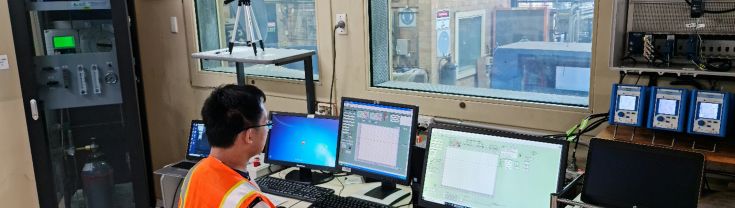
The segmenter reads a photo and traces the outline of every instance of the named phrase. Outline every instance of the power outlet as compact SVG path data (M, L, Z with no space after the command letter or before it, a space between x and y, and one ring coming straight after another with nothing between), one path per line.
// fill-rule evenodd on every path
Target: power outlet
M321 115L325 116L328 115L332 115L332 105L328 103L318 103L316 113L317 115Z
M342 35L346 35L348 34L347 29L347 15L343 13L341 14L336 14L335 23L336 26L340 21L343 21L345 25L345 27L336 29L337 34Z
M418 122L418 126L421 127L425 128L429 128L430 125L434 123L434 117L429 116L419 115Z

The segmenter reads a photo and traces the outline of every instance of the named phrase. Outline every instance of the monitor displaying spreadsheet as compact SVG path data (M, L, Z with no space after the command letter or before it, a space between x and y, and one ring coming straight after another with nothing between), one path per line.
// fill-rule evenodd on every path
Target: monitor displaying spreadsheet
M562 142L553 141L547 142L534 140L534 137L511 134L498 134L493 131L480 130L469 127L448 127L440 126L431 128L423 180L421 200L430 207L548 207L551 194L558 192L561 185L566 155L566 145Z

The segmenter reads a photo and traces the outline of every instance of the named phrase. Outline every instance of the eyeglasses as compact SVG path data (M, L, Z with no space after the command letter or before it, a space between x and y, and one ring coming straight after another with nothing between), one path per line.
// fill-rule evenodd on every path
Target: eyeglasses
M265 127L269 130L272 129L273 123L272 121L268 121L266 124L262 125L252 126L244 128L243 131L253 128Z

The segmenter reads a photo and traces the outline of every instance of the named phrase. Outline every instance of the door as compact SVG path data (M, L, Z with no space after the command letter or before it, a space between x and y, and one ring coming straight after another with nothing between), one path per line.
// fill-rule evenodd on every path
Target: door
M476 75L477 71L477 61L485 53L484 49L485 43L485 10L477 10L479 11L461 12L457 12L455 27L456 34L455 45L455 54L457 54L457 73L456 78L459 80L471 76Z
M146 140L143 135L137 90L139 84L135 74L131 31L133 20L128 14L128 2L115 0L71 1L8 0L19 68L39 200L41 207L152 207L151 173Z

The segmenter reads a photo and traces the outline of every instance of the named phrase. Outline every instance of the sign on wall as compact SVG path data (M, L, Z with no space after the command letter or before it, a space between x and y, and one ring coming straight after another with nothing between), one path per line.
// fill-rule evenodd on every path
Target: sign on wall
M416 18L417 20L416 10L411 8L405 8L398 12L399 26L400 27L416 27Z
M447 9L437 11L435 24L436 26L436 34L437 40L436 45L437 53L437 57L444 57L449 55L450 51L450 42L451 38L450 27L450 11Z

